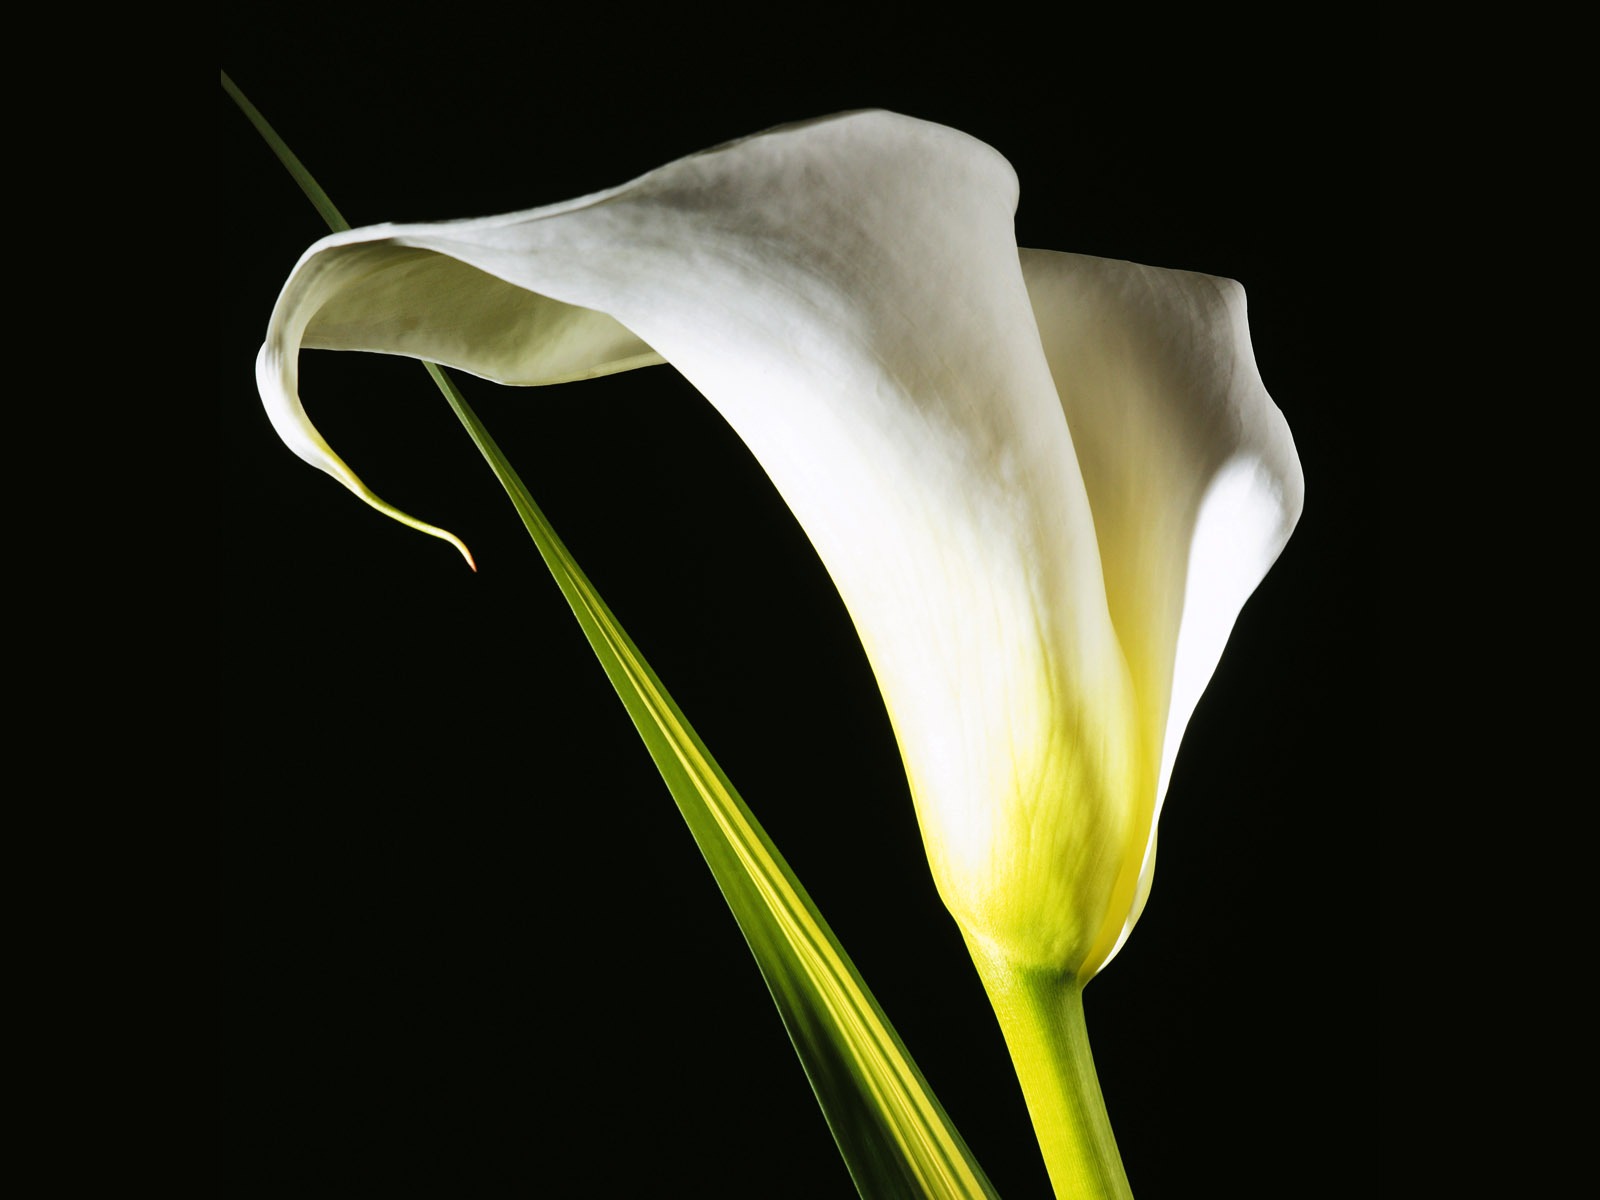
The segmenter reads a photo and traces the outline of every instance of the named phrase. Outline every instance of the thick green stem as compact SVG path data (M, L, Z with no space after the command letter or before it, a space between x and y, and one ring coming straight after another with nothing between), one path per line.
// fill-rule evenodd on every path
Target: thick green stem
M1055 1192L1059 1200L1131 1200L1132 1193L1115 1143L1090 1052L1082 1003L1082 983L1070 975L1017 968L973 937L967 939L968 947L1002 1028Z

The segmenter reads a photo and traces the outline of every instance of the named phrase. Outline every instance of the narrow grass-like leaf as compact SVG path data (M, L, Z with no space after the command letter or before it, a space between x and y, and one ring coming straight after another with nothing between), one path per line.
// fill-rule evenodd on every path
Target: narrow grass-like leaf
M993 1196L994 1192L815 905L648 665L555 534L509 463L445 373L430 363L429 370L505 488L663 776L755 955L857 1186L864 1196Z
M331 231L337 232L350 229L349 223L298 158L226 73L222 71L220 75L222 88L236 104L273 151L282 164L328 225Z
M646 745L716 879L759 965L857 1188L864 1197L993 1197L995 1192L813 902L662 685L565 548L492 438L446 373L434 364L425 364L512 501ZM257 112L224 75L222 84L264 136L332 227L346 227L336 208Z

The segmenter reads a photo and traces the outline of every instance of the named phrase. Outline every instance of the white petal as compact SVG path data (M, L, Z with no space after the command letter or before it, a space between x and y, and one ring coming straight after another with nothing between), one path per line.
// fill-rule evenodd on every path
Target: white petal
M1042 350L1014 241L1015 175L991 148L949 129L885 113L861 113L785 128L677 162L620 188L554 207L478 221L362 229L325 239L306 254L280 300L268 337L270 403L298 415L292 366L299 344L425 355L504 382L541 382L623 368L660 353L696 385L745 440L799 519L840 589L873 663L902 747L936 881L968 933L1000 944L1013 962L1074 966L1107 939L1105 924L1132 907L1155 794L1154 767L1106 605L1095 532L1066 419Z
M1157 806L1164 795L1184 729L1218 661L1239 611L1284 546L1302 509L1303 479L1288 427L1263 386L1250 344L1243 289L1231 280L1076 255L1027 250L1021 258L1045 347L1074 440L1098 532L1110 611L1139 694L1141 717L1152 744L1161 746ZM1155 848L1152 824L1141 891L1146 894ZM1126 919L1117 942L1119 947L1143 906L1140 901Z

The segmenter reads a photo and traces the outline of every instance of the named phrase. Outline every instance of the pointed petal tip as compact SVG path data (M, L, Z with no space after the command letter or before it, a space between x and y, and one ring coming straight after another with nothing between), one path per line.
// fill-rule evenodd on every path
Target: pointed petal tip
M447 542L456 549L473 573L478 573L476 561L468 546L457 536L448 531L414 519L384 504L380 510L414 529Z
M473 572L478 572L475 560L467 545L453 533L418 519L378 497L329 446L309 420L299 400L295 356L284 352L269 338L258 353L256 369L258 387L268 419L287 447L304 461L331 476L369 506L404 525L447 542L456 548Z
M385 502L352 476L348 478L340 477L341 481L354 493L369 505L385 515L412 529L447 542L457 550L473 572L477 573L475 558L462 540L449 531L422 521Z

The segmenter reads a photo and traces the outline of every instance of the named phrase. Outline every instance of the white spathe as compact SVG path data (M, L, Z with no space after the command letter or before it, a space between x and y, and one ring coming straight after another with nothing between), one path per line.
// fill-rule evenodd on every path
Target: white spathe
M1148 891L1158 809L1180 736L1242 605L1283 546L1301 510L1302 480L1292 441L1256 370L1237 283L1076 255L1017 250L1013 227L1017 178L998 152L958 131L893 114L865 111L789 126L680 160L621 187L559 205L475 221L367 227L325 237L306 252L280 295L257 366L262 399L287 445L385 511L438 534L378 501L315 433L297 398L301 347L409 354L508 384L549 384L669 361L717 407L764 467L826 564L858 628L897 732L936 885L964 931L1019 965L1092 975L1125 939Z

